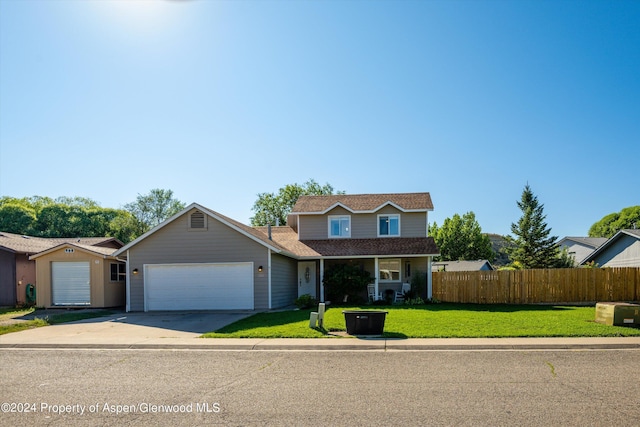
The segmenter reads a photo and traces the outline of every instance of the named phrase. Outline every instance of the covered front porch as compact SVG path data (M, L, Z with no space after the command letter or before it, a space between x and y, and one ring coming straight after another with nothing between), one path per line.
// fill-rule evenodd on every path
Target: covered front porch
M432 256L397 256L393 257L381 256L372 257L344 258L322 258L315 260L307 260L298 262L298 283L299 295L308 294L324 303L332 297L336 303L336 295L329 295L323 284L325 272L338 265L345 264L369 273L372 279L373 291L372 295L365 288L359 296L364 300L373 300L384 299L386 291L395 297L396 293L402 293L404 283L405 289L412 281L413 276L421 273L425 275L426 282L423 287L424 291L419 296L426 301L432 298L431 268Z

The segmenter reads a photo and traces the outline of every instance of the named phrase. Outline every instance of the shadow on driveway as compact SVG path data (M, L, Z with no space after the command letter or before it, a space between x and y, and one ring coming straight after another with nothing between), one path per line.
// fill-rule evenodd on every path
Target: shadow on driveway
M248 317L258 312L245 310L235 311L212 311L146 312L141 313L137 312L130 313L124 312L118 312L108 316L83 320L75 322L76 324L89 323L110 322L163 329L168 330L201 334L214 331L244 318Z

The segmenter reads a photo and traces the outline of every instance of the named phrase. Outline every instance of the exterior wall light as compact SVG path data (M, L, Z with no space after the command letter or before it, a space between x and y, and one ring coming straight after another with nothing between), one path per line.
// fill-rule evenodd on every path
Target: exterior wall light
M258 272L262 272L263 271L263 267L261 264L258 268Z
M135 276L136 275L140 272L139 271L136 267L135 270L134 268L132 272Z

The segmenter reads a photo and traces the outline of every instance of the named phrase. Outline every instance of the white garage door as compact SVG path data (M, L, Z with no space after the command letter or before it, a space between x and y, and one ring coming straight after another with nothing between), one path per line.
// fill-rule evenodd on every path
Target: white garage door
M158 264L145 266L145 310L149 311L166 310L217 310L240 309L253 309L254 305L253 278L253 263L216 263L212 264Z
M90 305L90 262L52 262L52 299L53 305Z

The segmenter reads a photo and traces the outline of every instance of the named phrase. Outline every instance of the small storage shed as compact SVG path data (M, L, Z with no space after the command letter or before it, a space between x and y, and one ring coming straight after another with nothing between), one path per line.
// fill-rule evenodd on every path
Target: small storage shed
M92 307L99 308L125 306L126 267L124 262L119 261L112 255L116 249L69 243L64 243L29 257L36 262L36 306L45 308L58 307Z

